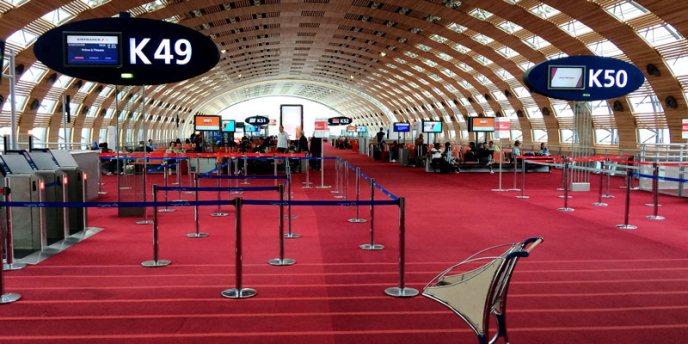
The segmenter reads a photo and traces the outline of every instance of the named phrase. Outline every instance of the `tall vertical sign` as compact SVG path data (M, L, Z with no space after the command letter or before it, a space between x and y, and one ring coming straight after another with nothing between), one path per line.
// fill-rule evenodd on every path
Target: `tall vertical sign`
M297 128L301 130L303 129L303 105L280 105L280 119L279 124L283 126L286 133L288 133L290 139L296 139Z
M683 119L682 122L682 139L688 139L688 119Z
M328 119L324 118L316 118L314 124L315 129L314 133L314 137L323 138L327 138L329 135Z

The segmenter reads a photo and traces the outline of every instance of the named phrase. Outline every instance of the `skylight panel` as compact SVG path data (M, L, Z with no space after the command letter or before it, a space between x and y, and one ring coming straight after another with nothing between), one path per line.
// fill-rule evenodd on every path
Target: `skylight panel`
M518 55L518 53L514 50L506 46L503 47L495 50L495 51L506 58L510 58Z
M423 63L433 68L437 66L437 63L431 60L427 59L423 59Z
M422 73L423 71L424 73L425 69L421 67L416 65L412 65L412 68L417 71Z
M658 24L639 31L638 35L642 37L650 46L655 47L662 45L676 42L680 41L684 39L682 35L672 26L669 24L664 23L662 24Z
M512 34L521 30L523 28L522 27L510 21L503 21L497 25L498 28L507 33Z
M628 0L623 0L625 1L618 2L605 8L605 10L620 21L625 22L639 17L649 12L648 10L634 1Z
M462 33L462 32L466 31L466 27L456 23L450 23L447 27L448 29L458 33Z
M493 39L485 35L481 34L477 34L473 36L472 35L472 39L484 45L491 43L493 40Z
M61 88L65 88L70 84L73 79L72 77L65 75L61 75L55 82L53 87Z
M434 41L441 44L445 43L448 39L447 38L436 34L431 34L429 38Z
M448 69L444 69L443 68L442 73L445 75L449 77L454 77L457 75L454 72Z
M23 81L32 83L36 83L41 80L41 79L47 72L47 70L43 68L33 65L27 70L23 73L19 81Z
M445 61L449 61L453 59L453 57L452 56L441 52L436 55L441 59Z
M526 61L521 63L520 63L517 65L521 70L526 71L534 65L531 61Z
M35 34L23 29L17 31L12 34L7 38L7 42L18 46L22 49L24 49L33 43L37 39L38 35Z
M593 30L589 27L579 21L574 19L574 20L564 23L559 26L561 30L562 30L568 34L573 37L579 37L582 35L592 32Z
M544 4L540 4L533 7L528 10L529 11L535 15L543 19L547 19L551 17L560 13L560 11L551 7L551 6Z
M394 58L394 61L401 64L406 64L407 62L407 61L403 59L396 57L398 58Z
M428 46L423 44L417 44L416 47L417 48L425 52L428 52L432 49Z
M468 14L476 18L481 20L485 20L489 18L493 15L492 13L483 9L478 8L474 8L476 9L471 10Z
M524 39L523 42L530 46L534 49L540 49L547 46L551 45L550 43L541 37L536 35Z
M85 4L91 8L95 8L100 6L104 4L109 2L111 0L80 0L81 2Z
M457 51L464 54L470 51L470 49L460 44L455 44L452 48Z
M477 61L481 64L484 65L488 65L494 62L483 56L478 54L473 57L473 59Z
M592 43L586 46L596 55L609 57L619 55L623 53L616 45L611 42L607 40L603 40L598 42Z
M47 13L43 16L41 18L47 21L56 26L58 26L64 23L74 17L74 15L60 8L59 8Z
M418 56L418 55L414 53L409 51L405 51L403 54L409 57L413 58L417 58Z

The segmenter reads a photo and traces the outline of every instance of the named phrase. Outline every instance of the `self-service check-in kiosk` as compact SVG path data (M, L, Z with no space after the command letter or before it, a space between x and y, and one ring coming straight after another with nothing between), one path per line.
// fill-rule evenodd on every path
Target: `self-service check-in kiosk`
M71 155L69 151L64 150L32 149L28 154L29 160L33 161L39 171L54 171L56 176L62 177L56 181L61 182L60 193L60 201L65 202L84 202L84 175L77 163ZM68 237L84 230L84 208L79 207L77 208L63 208L63 218L64 238Z
M8 250L8 255L22 257L37 251L42 251L49 245L63 238L61 215L57 208L17 207L10 207L8 211L2 211L3 230L7 230L6 222L12 228L12 251ZM10 194L5 196L7 200L22 202L33 202L56 201L47 197L45 192L46 180L54 182L55 176L47 173L36 173L35 169L22 154L6 154L0 157L0 169L3 173L2 185Z

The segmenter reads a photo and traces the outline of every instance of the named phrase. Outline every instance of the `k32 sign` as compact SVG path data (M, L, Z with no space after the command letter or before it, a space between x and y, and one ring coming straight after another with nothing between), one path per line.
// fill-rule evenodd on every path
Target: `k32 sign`
M603 100L617 98L632 92L640 87L645 79L643 73L635 66L624 61L612 58L593 56L571 56L569 57L545 61L529 69L524 75L524 81L532 91L552 98L576 101L582 101Z
M220 54L214 42L208 37L199 32L181 25L156 20L141 18L132 18L125 13L116 18L102 18L86 20L67 24L48 31L39 38L34 46L34 52L38 60L47 66L61 73L82 79L110 84L125 85L154 85L182 81L205 73L218 63Z

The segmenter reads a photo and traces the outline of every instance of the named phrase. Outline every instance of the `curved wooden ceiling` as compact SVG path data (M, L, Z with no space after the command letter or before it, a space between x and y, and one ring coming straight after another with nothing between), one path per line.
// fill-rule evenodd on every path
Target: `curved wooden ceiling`
M559 144L561 129L572 129L571 104L528 93L521 81L524 69L547 58L581 54L595 54L625 59L640 67L646 73L647 83L628 97L593 104L594 126L603 129L618 129L620 147L636 148L638 128L670 129L672 142L680 142L681 120L686 113L687 77L679 66L687 63L688 5L681 1L642 0L547 1L519 0L470 1L442 0L400 0L390 1L346 0L179 0L134 1L80 0L74 1L40 0L0 0L0 37L9 41L7 47L17 51L17 63L27 73L33 65L37 71L44 67L35 61L31 47L31 35L38 35L63 22L111 16L126 10L136 16L173 21L208 34L223 52L220 64L207 74L182 83L147 87L145 102L133 95L140 91L139 87L121 88L120 97L133 103L121 107L136 114L122 116L124 127L138 129L145 116L153 130L173 128L176 116L186 119L196 113L214 113L240 101L268 95L291 95L318 101L356 119L360 123L371 125L407 120L439 119L448 123L449 130L459 134L465 127L464 117L482 114L511 117L513 127L522 130L524 142L532 141L532 129L546 130L550 144ZM57 130L61 125L61 112L36 105L68 95L80 106L72 135L78 139L80 128L94 128L92 135L115 121L105 110L114 108L114 93L106 86L62 78L49 70L35 79L28 77L18 83L17 92L26 99L20 111L19 132L36 127L49 128L48 141L57 141ZM9 126L9 112L2 111L0 126ZM0 84L0 93L7 100L8 84ZM28 44L16 43L23 32ZM647 65L656 66L656 72L648 73ZM677 101L668 107L670 96Z

